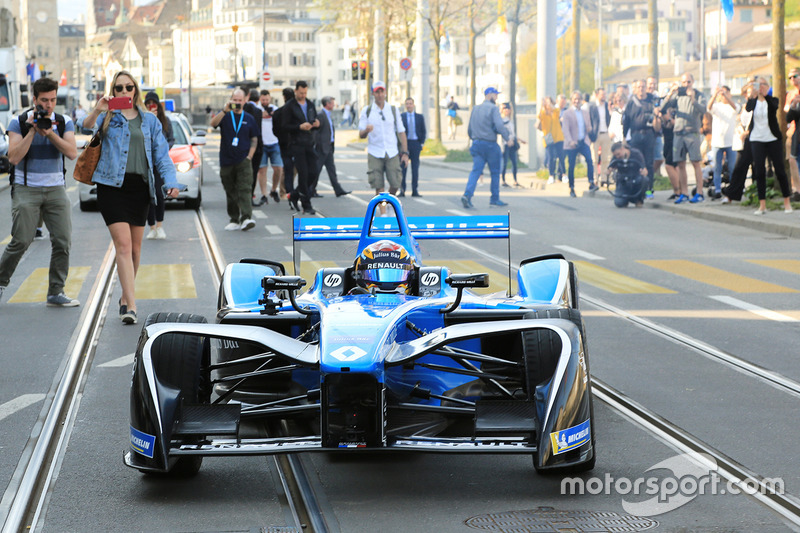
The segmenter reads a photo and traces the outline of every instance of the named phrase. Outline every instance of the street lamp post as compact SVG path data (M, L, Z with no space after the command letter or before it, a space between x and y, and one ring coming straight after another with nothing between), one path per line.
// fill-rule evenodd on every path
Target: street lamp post
M238 84L238 66L237 68L238 56L237 33L239 28L238 25L233 25L232 28L234 40L234 47L233 45L234 51L234 82Z

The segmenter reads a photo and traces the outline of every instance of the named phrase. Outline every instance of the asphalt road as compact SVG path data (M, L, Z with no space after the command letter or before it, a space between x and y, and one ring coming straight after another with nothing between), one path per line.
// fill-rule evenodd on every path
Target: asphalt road
M607 196L570 198L558 188L501 190L512 216L512 264L538 254L560 252L578 264L582 294L670 328L793 379L800 380L796 359L800 316L800 268L797 240L750 228L695 218L661 208L617 210ZM128 395L130 364L140 328L122 326L111 305L56 481L37 525L40 531L245 531L292 526L270 458L222 458L206 460L199 476L186 482L147 478L121 464L128 439ZM575 516L608 517L629 515L624 504L647 499L611 489L597 494L563 495L560 478L537 476L528 456L368 455L335 459L319 453L304 459L330 523L341 531L499 531L500 518L533 522L554 511L572 512L562 525L575 525ZM784 478L786 492L800 494L796 418L798 398L583 302L592 374L763 476ZM47 241L36 241L26 255L0 305L0 486L5 487L0 514L4 514L25 456L27 439L36 432L83 309L48 309L26 285L40 279L50 257ZM165 310L198 313L213 321L217 294L192 212L170 208L165 222L167 241L144 241L139 315ZM291 213L286 201L257 208L257 227L249 232L224 232L227 217L212 135L206 153L204 208L227 261L256 256L291 263ZM592 476L604 479L665 477L669 471L648 469L677 455L677 451L601 402L594 401L598 461ZM790 529L778 516L749 497L728 494L700 494L674 510L637 522L658 531L785 531ZM488 206L488 183L479 186L474 213L465 213L459 200L467 175L461 169L422 165L421 198L405 198L406 215L477 214L497 212ZM456 271L489 271L495 291L508 285L505 241L427 241L421 244L428 264L446 264ZM360 216L372 194L365 181L366 154L344 147L336 149L340 182L354 194L335 199L324 171L314 206L323 216ZM73 278L85 277L70 295L86 300L110 241L99 213L85 213L73 211ZM354 245L303 245L303 275L331 263L346 265L354 258ZM0 239L10 233L10 217L0 217ZM9 213L8 192L0 194L0 212ZM77 190L69 190L77 206Z

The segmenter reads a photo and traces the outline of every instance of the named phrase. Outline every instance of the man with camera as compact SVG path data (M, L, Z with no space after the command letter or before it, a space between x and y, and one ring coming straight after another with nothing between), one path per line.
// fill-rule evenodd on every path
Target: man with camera
M646 197L652 198L653 183L654 149L657 131L661 129L660 113L654 106L646 91L646 81L641 79L634 82L633 89L633 95L627 104L623 114L622 122L624 139L630 132L630 146L641 152L644 158L647 174Z
M640 151L622 142L612 144L611 151L612 157L608 167L609 171L614 171L616 187L613 194L615 205L620 208L625 207L631 202L637 207L642 207L645 194L645 185L647 178L647 172L645 158Z
M0 299L7 287L16 267L34 238L40 213L50 233L51 251L47 305L53 307L76 307L80 302L65 295L64 288L68 273L71 242L71 205L65 190L65 156L73 160L78 156L74 133L74 126L70 118L55 113L58 83L48 78L40 78L33 83L33 97L34 109L24 112L10 122L8 129L9 141L8 159L14 167L11 172L12 190L12 238L0 259Z
M246 231L255 227L255 222L252 218L252 192L253 176L252 161L258 145L259 130L255 120L247 113L243 112L246 95L242 89L236 89L223 111L214 116L209 124L214 128L220 127L221 137L219 154L220 162L220 175L227 201L227 212L231 221L223 228L227 231L241 230Z
M681 192L675 203L679 204L688 201L692 203L704 202L701 162L702 158L701 153L702 136L701 132L702 118L706 110L698 93L693 88L693 76L689 73L684 73L681 78L680 85L673 85L666 97L661 112L671 108L676 108L673 132L673 159L677 165ZM690 200L688 194L686 161L687 154L694 168L697 187L696 193Z

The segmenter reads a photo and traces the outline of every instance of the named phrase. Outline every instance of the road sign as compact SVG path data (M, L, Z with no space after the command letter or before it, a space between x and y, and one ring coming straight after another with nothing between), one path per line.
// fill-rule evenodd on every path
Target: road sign
M400 60L400 67L402 70L407 71L411 69L412 63L410 58L406 57Z
M367 49L362 47L357 49L358 53L361 57L364 57L366 55L367 51Z
M259 85L260 89L269 89L272 83L272 80L270 72L265 70L261 72L259 79Z

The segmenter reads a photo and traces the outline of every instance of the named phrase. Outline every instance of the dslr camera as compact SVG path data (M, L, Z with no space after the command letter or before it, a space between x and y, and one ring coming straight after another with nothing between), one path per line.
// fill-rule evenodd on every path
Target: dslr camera
M36 106L36 107L33 113L33 121L36 126L41 129L44 130L50 129L52 126L52 121L50 117L50 113L44 110L42 106Z
M686 96L687 92L687 88L682 86L678 88L678 96Z

